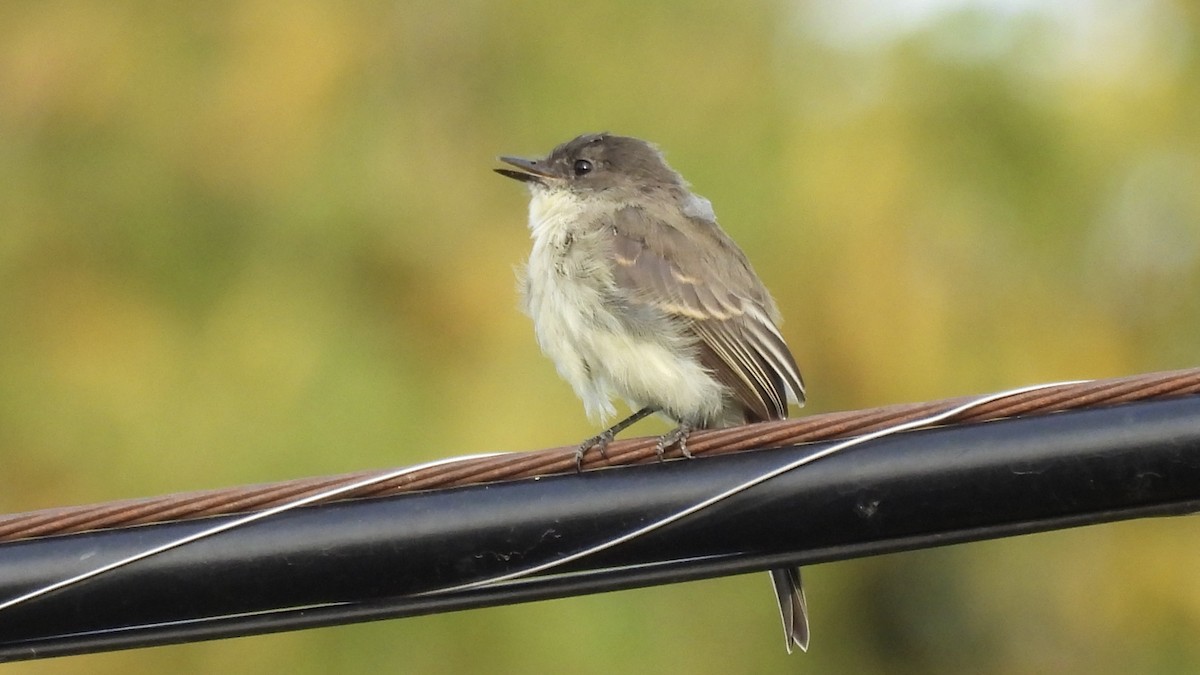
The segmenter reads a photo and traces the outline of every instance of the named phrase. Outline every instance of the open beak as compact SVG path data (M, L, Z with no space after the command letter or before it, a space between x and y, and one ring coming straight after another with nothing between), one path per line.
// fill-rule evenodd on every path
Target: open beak
M537 183L544 186L548 184L545 179L554 177L551 173L544 168L535 160L505 156L500 156L499 161L513 166L520 170L502 169L494 169L494 171L506 177L525 182Z

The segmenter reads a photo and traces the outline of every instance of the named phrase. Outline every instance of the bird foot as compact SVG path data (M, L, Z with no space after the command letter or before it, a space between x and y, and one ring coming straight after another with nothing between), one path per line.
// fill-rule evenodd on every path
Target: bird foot
M582 463L587 452L594 448L598 450L603 457L607 460L608 456L606 451L607 447L615 438L615 433L611 428L582 442L577 449L575 453L575 463L577 472L582 472Z
M670 432L660 437L656 446L656 451L659 461L663 461L666 450L677 444L683 456L690 459L694 457L687 447L687 439L692 430L691 425L685 424L681 424Z

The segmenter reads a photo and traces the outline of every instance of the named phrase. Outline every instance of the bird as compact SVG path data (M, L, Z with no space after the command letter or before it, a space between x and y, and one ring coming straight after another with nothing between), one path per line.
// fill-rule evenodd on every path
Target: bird
M625 399L634 413L580 444L575 455L578 469L588 450L601 451L625 428L655 413L677 425L655 445L660 461L671 446L690 458L687 441L690 431L787 418L789 402L803 406L806 390L797 364L780 331L781 316L776 304L743 252L717 222L711 202L695 193L654 144L637 138L604 132L583 134L559 145L543 158L498 157L507 166L493 171L524 183L531 193L528 223L533 248L518 278L523 311L531 317L539 346L582 401L589 417L603 421L616 415L613 398ZM770 570L784 628L787 650L809 648L808 612L799 568Z

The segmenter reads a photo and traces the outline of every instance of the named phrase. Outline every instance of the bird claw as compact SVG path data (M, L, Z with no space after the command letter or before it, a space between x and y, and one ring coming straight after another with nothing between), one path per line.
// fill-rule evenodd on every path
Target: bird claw
M692 429L690 425L682 424L660 437L655 449L659 461L663 461L667 449L674 445L678 445L683 456L689 459L694 457L687 447L687 439Z
M574 458L577 472L581 472L584 458L587 451L594 448L598 450L603 457L607 460L608 456L606 451L607 447L615 438L615 433L609 429L582 442L576 450Z

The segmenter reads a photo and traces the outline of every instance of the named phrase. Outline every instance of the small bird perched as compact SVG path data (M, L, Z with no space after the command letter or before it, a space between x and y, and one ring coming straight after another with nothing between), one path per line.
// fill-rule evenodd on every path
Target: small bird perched
M675 445L690 458L686 443L689 431L787 418L789 401L804 404L804 385L796 363L779 331L780 316L776 305L741 250L717 224L710 201L693 193L653 145L635 138L600 133L583 135L558 146L545 159L499 158L513 168L494 171L527 184L532 194L528 220L534 245L519 286L525 310L533 320L539 344L583 402L590 417L603 419L616 414L611 399L616 394L637 412L579 446L577 465L590 448L604 449L620 431L650 414L661 413L679 426L659 439L658 454ZM806 604L798 568L771 570L789 653L794 645L806 651L809 638Z

